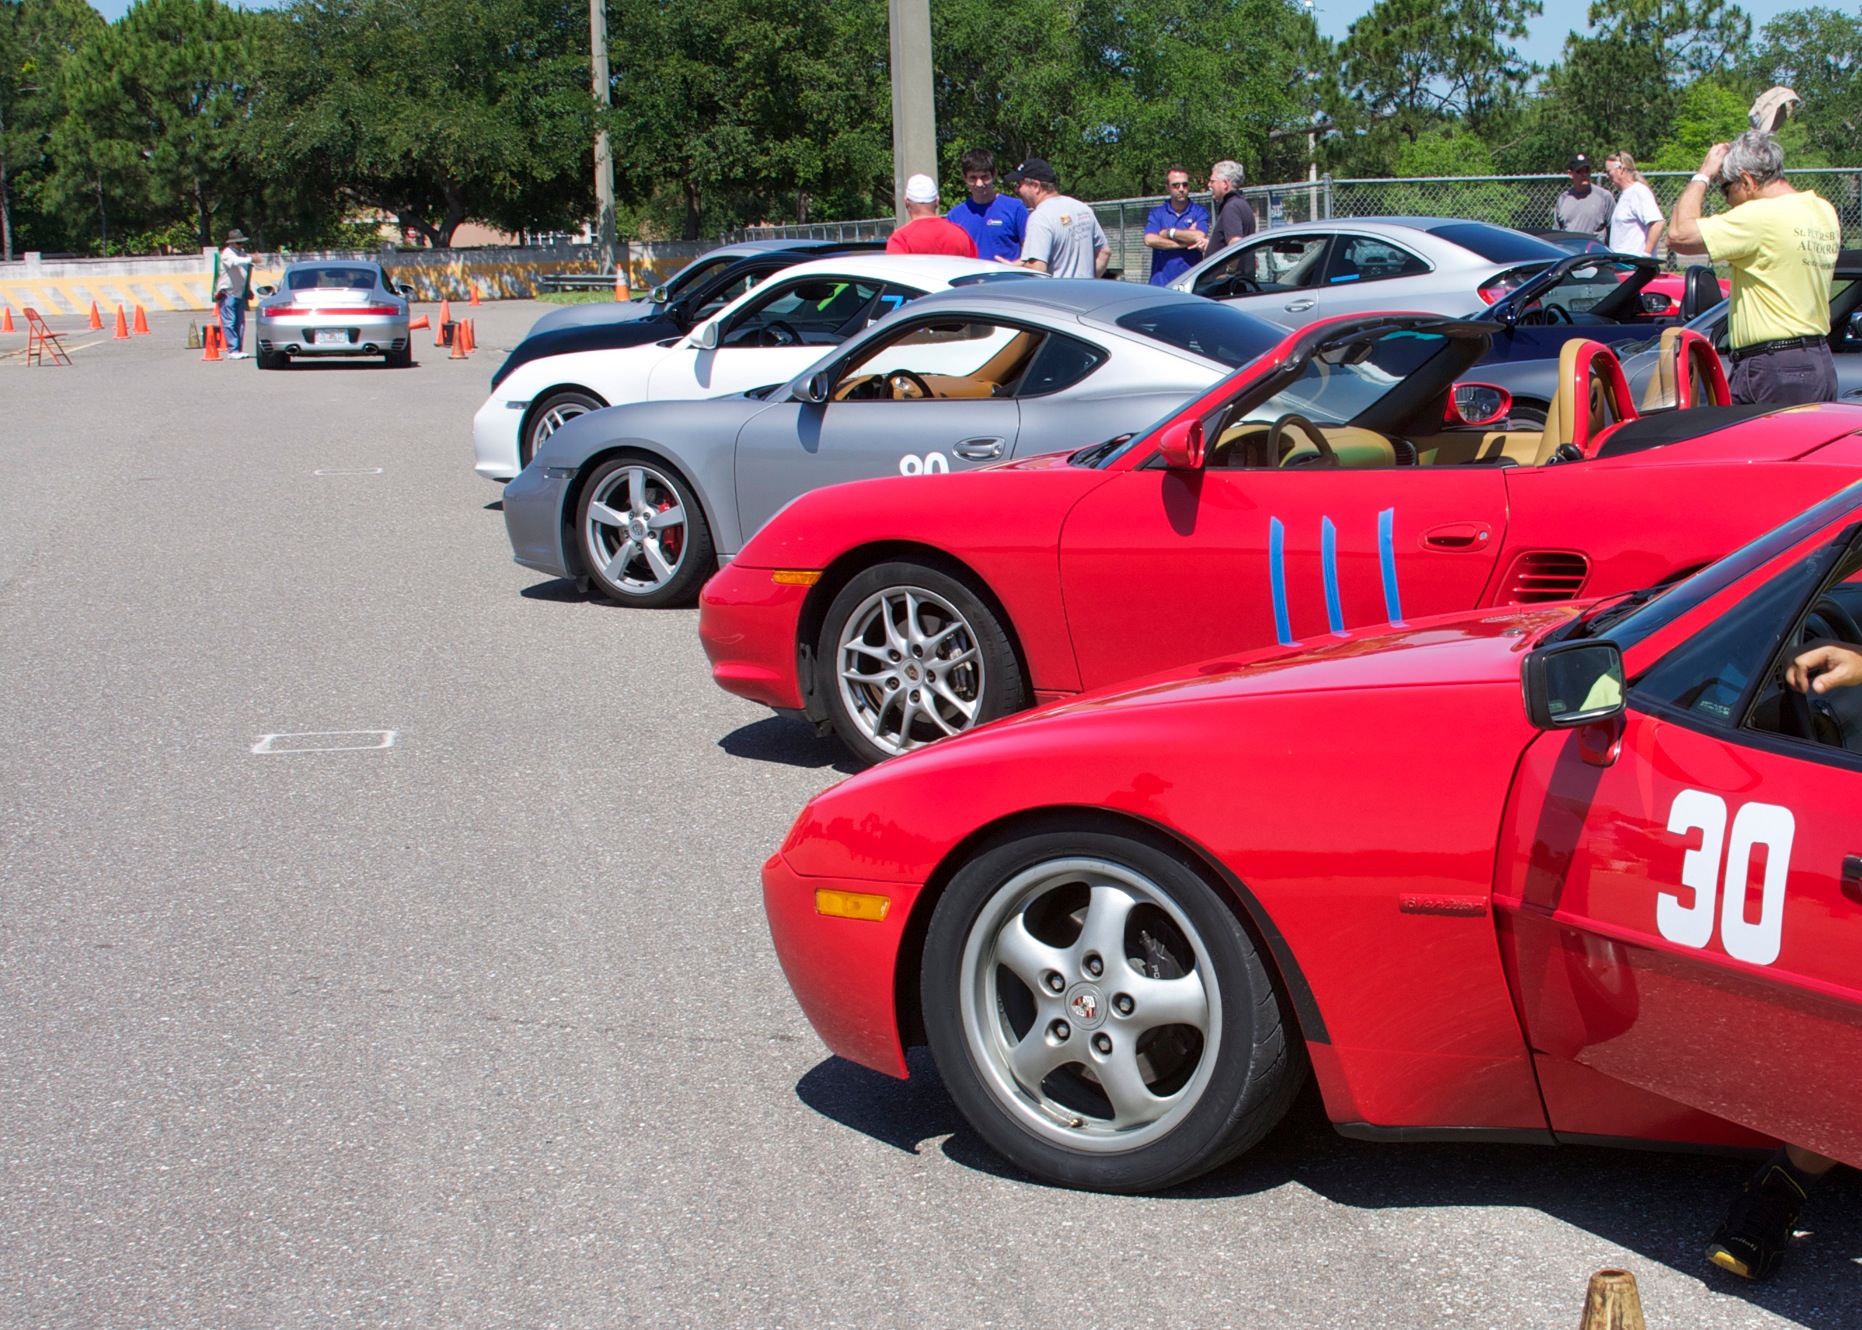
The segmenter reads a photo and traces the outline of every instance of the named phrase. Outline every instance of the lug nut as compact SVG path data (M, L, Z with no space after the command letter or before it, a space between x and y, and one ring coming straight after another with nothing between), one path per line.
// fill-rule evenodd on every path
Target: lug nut
M1112 1042L1109 1036L1102 1033L1094 1036L1093 1043L1094 1048L1102 1055L1109 1055L1112 1051Z
M1133 1012L1135 1004L1130 996L1125 994L1119 994L1114 997L1113 1004L1116 1011L1121 1015L1129 1015Z
M897 662L902 660L901 653L896 650L889 650L888 655L890 660Z
M1103 972L1103 963L1100 957L1094 952L1085 956L1084 967L1088 975L1098 978Z
M900 685L898 678L888 678L886 682L886 687L890 690L897 690Z
M1070 1028L1065 1021L1055 1021L1051 1028L1052 1037L1058 1042L1063 1042L1070 1038Z
M1060 974L1049 971L1045 978L1045 984L1052 991L1056 993L1062 992L1066 984Z
M910 701L916 703L920 701L920 694L918 690L915 689L910 692Z

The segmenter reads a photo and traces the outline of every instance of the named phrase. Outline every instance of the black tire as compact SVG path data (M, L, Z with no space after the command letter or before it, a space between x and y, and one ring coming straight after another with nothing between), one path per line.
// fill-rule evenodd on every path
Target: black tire
M857 759L868 765L1025 708L1029 701L1025 677L1007 631L996 615L966 584L937 569L915 562L887 562L859 572L840 590L829 607L817 645L815 682L834 730ZM917 627L931 634L930 654L912 660L909 648L894 652L885 644L890 634L878 615L902 612L907 605L916 606ZM863 661L877 677L869 684L842 679L843 653L851 653L856 671Z
M414 363L411 346L398 351L392 350L385 353L384 358L385 367L393 369L403 369L412 367Z
M282 352L273 351L269 352L261 349L255 353L254 360L257 369L266 371L285 369L288 365L288 357Z
M537 401L526 415L519 443L519 467L527 466L544 441L562 424L574 416L604 408L606 404L592 394L580 390L560 389L546 394Z
M1214 1168L1256 1144L1282 1119L1304 1082L1307 1064L1273 981L1250 936L1202 866L1169 842L1111 833L1082 822L1008 836L983 850L957 873L932 914L921 969L922 1012L933 1057L954 1102L977 1133L1019 1169L1052 1185L1107 1192L1148 1192L1166 1188ZM1112 1099L1080 1060L1056 1066L1028 1093L1002 1050L1036 1035L1062 1059L1072 1052L1109 1066L1123 1056L1145 1081L1138 1101L1148 1106L1182 1097L1153 1121L1115 1128ZM1061 967L1062 985L1043 1003L998 959L990 941L1010 918L1018 919ZM1142 903L1122 918L1123 959L1105 958L1095 977L1087 932L1100 899L1074 878L1127 891ZM1144 1004L1186 981L1205 994L1205 1029L1183 1024L1144 1025ZM1085 1020L1087 991L1096 991L1100 1024L1087 1030L1065 1026ZM1069 944L1081 958L1077 974L1065 968Z
M626 452L603 461L590 474L577 497L571 538L588 572L591 586L617 604L653 608L691 604L716 567L715 548L703 510L687 480L664 460L644 453ZM680 519L673 525L657 526L676 508ZM599 508L618 520L605 520Z

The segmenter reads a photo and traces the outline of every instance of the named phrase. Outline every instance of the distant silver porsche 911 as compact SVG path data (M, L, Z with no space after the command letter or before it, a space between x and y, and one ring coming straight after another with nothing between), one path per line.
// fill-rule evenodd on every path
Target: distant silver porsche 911
M581 578L615 602L645 607L689 603L707 578L783 505L801 493L838 482L903 473L928 476L1097 443L1142 429L1187 398L1279 344L1284 330L1232 307L1161 288L1088 280L990 282L931 294L903 305L782 384L709 399L634 403L590 412L564 423L504 491L504 516L517 563L557 576Z
M284 369L293 357L382 356L389 367L407 367L413 363L408 322L412 286L396 285L380 264L362 261L320 261L289 264L276 287L260 286L255 291L260 298L255 313L256 366L261 370Z

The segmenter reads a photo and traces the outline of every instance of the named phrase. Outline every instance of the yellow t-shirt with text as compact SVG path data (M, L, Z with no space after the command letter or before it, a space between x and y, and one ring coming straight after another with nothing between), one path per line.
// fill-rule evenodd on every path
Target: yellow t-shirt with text
M1800 191L1784 196L1748 200L1723 214L1699 219L1699 230L1711 260L1730 264L1732 271L1730 344L1734 348L1788 338L1829 334L1828 310L1834 265L1840 246L1840 226L1834 207L1812 191Z

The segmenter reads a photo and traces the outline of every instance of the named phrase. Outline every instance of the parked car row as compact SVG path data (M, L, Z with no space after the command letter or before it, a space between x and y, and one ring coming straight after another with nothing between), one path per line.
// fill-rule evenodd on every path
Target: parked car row
M1163 1188L1224 1162L1268 1132L1310 1076L1339 1130L1369 1138L1752 1146L1780 1138L1862 1164L1855 1073L1800 1075L1862 1054L1862 862L1843 838L1862 795L1862 693L1803 694L1784 684L1784 666L1811 642L1862 643L1862 402L1776 409L1730 405L1712 275L1687 278L1675 312L1650 259L1583 252L1476 222L1387 219L1278 229L1190 271L1175 289L1052 279L970 261L851 253L802 257L661 337L678 293L586 327L638 327L607 346L519 346L474 425L480 473L505 478L504 521L517 562L639 608L699 603L698 631L718 686L834 733L870 769L811 800L762 873L772 937L798 1000L832 1052L898 1077L919 1042L977 1134L1036 1179L1112 1191ZM719 281L758 254L722 257L684 285ZM1846 330L1859 287L1832 305Z

